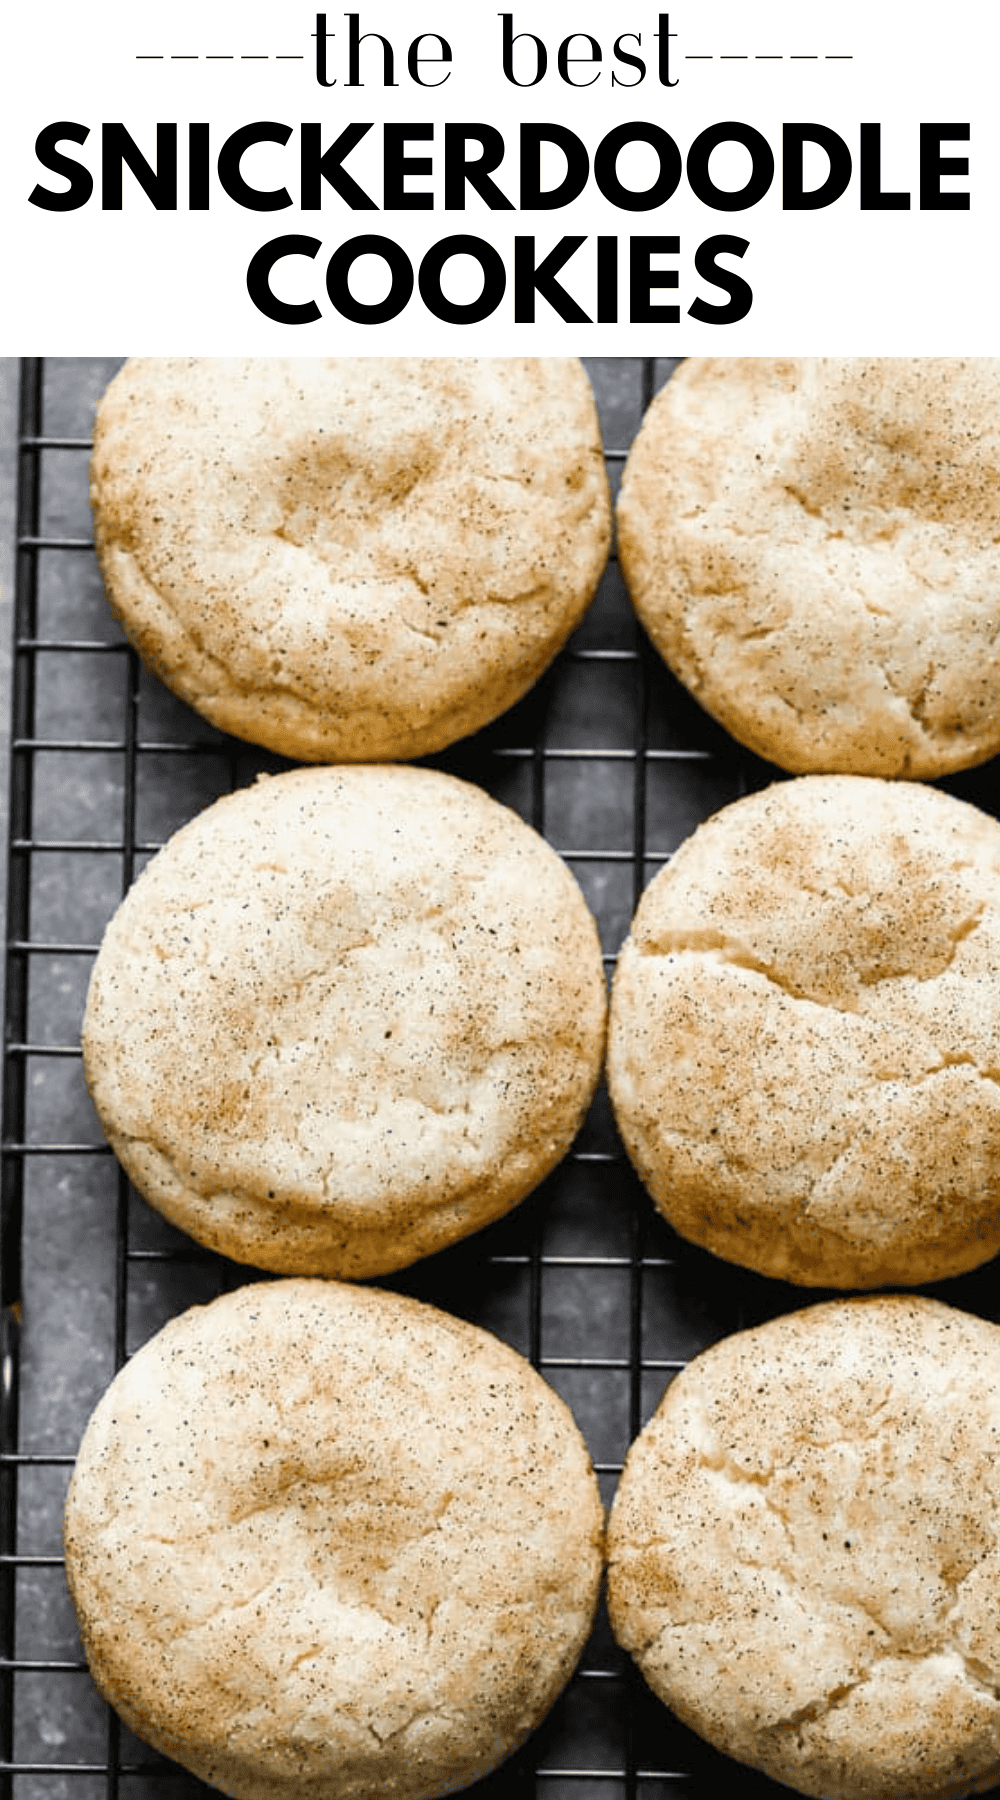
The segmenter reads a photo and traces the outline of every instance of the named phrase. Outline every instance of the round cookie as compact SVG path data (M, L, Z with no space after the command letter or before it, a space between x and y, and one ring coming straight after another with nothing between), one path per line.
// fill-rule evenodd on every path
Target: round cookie
M620 557L634 603L658 650L703 706L742 743L788 770L931 777L980 762L1000 750L1000 501L1000 359L773 359L707 358L684 363L652 403L624 470L618 519Z
M363 1276L403 1266L502 1215L536 1186L568 1149L596 1087L603 1054L606 993L597 931L576 882L557 854L517 816L472 785L423 768L366 766L293 770L221 799L177 833L139 877L109 926L93 971L83 1028L84 1067L92 1096L114 1152L144 1196L196 1239L238 1260L287 1273Z
M610 500L593 396L577 359L140 359L127 362L100 402L90 477L97 551L111 606L129 638L163 681L216 726L299 760L376 761L418 757L474 731L514 704L548 666L582 616L606 563L610 530Z
M670 1386L656 1415L631 1448L608 1523L609 1607L613 1628L656 1693L690 1726L722 1750L800 1792L830 1800L956 1800L1000 1781L1000 1645L996 1597L1000 1569L1000 1329L924 1297L883 1296L814 1306L728 1338L699 1356Z
M118 1374L87 1427L69 1491L65 1519L66 1569L89 1664L98 1686L133 1731L225 1793L246 1800L413 1800L450 1793L483 1775L516 1749L543 1717L572 1673L593 1619L602 1565L602 1514L593 1467L568 1409L522 1357L488 1333L405 1297L334 1283L292 1280L251 1285L172 1321Z
M801 1284L865 1287L936 1280L976 1266L1000 1246L1000 823L938 789L861 777L815 776L780 783L725 808L700 827L645 891L618 963L612 994L608 1086L627 1152L657 1205L681 1234L731 1261Z

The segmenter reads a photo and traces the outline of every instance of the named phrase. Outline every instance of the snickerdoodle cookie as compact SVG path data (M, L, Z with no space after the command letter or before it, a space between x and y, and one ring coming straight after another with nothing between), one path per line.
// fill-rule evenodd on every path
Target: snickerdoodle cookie
M684 363L653 403L632 450L622 485L618 524L622 564L636 608L662 655L705 708L740 741L788 770L930 777L980 762L1000 748L1000 359L707 358Z
M619 960L610 1010L609 1087L626 1149L655 1201L680 1233L729 1260L802 1284L863 1287L934 1280L975 1267L1000 1246L1000 822L927 785L846 776L810 776L778 784L728 806L701 826L646 889Z
M569 1147L592 1096L602 1060L606 996L597 930L574 878L556 853L524 821L474 786L441 773L400 765L302 769L265 779L217 802L175 835L140 876L108 928L92 977L83 1031L86 1078L109 1141L136 1186L161 1212L200 1241L241 1261L288 1273L362 1276L403 1266L505 1213L539 1183Z
M226 1794L252 1800L424 1800L466 1786L509 1755L543 1717L572 1673L592 1621L602 1564L602 1511L591 1461L568 1409L522 1357L486 1332L405 1297L333 1282L290 1280L250 1285L173 1320L131 1359L100 1402L83 1439L65 1510L66 1567L87 1657L98 1686L134 1731Z
M1000 1328L926 1298L885 1296L836 1302L788 1315L715 1344L679 1375L629 1455L609 1521L609 1605L614 1629L656 1692L684 1721L718 1747L799 1792L829 1800L954 1800L1000 1781L1000 1629L996 1601L1000 1564Z
M512 705L546 668L580 619L603 571L609 543L610 501L593 397L578 359L361 359L138 359L125 364L101 402L95 430L91 491L98 556L112 608L130 639L161 678L216 726L300 760L379 761L421 756L472 732Z

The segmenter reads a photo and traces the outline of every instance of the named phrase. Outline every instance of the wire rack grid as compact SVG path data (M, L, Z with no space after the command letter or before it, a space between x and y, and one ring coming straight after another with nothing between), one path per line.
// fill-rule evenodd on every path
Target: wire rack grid
M217 796L284 763L208 728L144 670L110 618L94 557L86 488L90 432L96 401L116 362L26 360L22 372L13 691L2 1178L3 1387L0 1396L0 1789L9 1800L182 1800L206 1789L131 1736L99 1699L88 1678L62 1573L60 1523L66 1485L85 1420L117 1367L168 1318L255 1275L198 1248L145 1207L109 1154L84 1086L78 1037L89 970L105 924L136 873L172 831ZM570 1157L512 1217L387 1283L489 1327L526 1354L570 1404L590 1446L607 1503L627 1450L677 1368L717 1337L800 1303L801 1293L727 1267L678 1241L651 1209L621 1151L605 1096L600 1093ZM613 559L586 620L539 687L493 727L431 761L488 789L545 834L576 873L598 922L609 971L643 885L702 817L777 773L740 750L690 702L641 637ZM512 1795L571 1800L704 1800L719 1787L761 1800L787 1791L715 1756L654 1701L618 1650L602 1613L574 1680L546 1723L517 1757L474 1791L486 1800ZM674 361L606 359L590 362L613 488L643 412ZM992 1317L995 1305L986 1280L968 1276L948 1297ZM958 790L997 810L989 774Z

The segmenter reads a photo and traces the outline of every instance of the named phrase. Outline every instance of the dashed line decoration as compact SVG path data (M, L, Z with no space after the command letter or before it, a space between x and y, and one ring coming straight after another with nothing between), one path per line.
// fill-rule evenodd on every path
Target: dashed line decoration
M798 61L839 60L844 61L853 60L853 53L764 53L698 53L683 53L683 60L741 60L745 61L780 60Z
M134 60L239 60L243 61L256 60L305 60L304 53L275 53L272 58L271 53L205 53L203 59L200 53L137 53Z
M748 53L683 53L683 60L692 61L718 60L723 61L776 61L780 60L797 61L853 61L853 53ZM306 60L303 53L258 53L205 53L203 57L198 53L137 53L135 60L204 60L208 61L293 60Z

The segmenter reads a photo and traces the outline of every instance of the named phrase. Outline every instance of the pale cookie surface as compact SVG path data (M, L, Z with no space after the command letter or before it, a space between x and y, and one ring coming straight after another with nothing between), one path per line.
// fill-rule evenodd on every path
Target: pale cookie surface
M91 490L97 549L110 603L129 638L164 681L216 726L301 760L376 761L419 757L475 730L512 705L539 676L580 620L607 562L610 501L593 397L582 365L575 359L141 359L127 363L103 398L96 423Z
M974 1267L1000 1249L1000 824L968 805L927 786L848 776L813 776L780 783L725 808L699 828L645 892L619 960L612 997L607 1076L616 1117L630 1157L660 1209L682 1235L732 1261L802 1284L867 1287L934 1280Z
M66 1565L87 1657L97 1684L133 1730L223 1792L246 1799L417 1800L462 1788L509 1755L541 1720L572 1673L593 1618L602 1564L602 1511L590 1458L568 1409L523 1358L486 1332L405 1297L333 1283L294 1280L252 1285L171 1321L117 1376L88 1425L69 1491L65 1521Z
M682 365L652 404L624 473L619 512L620 559L635 606L662 655L703 706L741 742L788 770L930 777L982 761L1000 749L1000 360L892 359L694 359Z
M470 784L422 768L376 766L293 770L220 800L179 832L141 875L110 924L93 972L83 1029L84 1070L112 1148L144 1196L196 1239L240 1260L287 1273L365 1275L400 1267L499 1216L525 1196L567 1151L594 1092L603 1054L606 995L597 930L573 876L553 850L513 813Z
M996 1600L1000 1560L1000 1328L928 1299L893 1296L835 1302L782 1317L714 1345L677 1378L630 1452L609 1520L609 1605L614 1629L656 1693L689 1725L721 1749L802 1793L830 1800L953 1800L1000 1781L1000 1628Z

